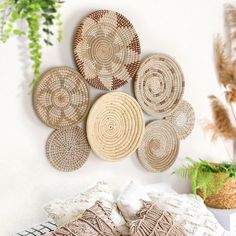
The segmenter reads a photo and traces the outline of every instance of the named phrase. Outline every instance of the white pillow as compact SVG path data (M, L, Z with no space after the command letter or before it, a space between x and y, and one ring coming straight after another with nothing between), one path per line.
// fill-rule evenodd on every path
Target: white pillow
M101 201L104 205L108 207L113 209L111 217L116 226L122 231L126 223L124 219L118 211L117 207L115 203L114 198L112 191L107 183L103 182L98 182L95 186L80 194L72 198L65 200L58 200L48 203L44 208L48 215L58 226L62 226L76 219L83 214L84 211L94 205L97 200Z
M167 194L162 194L158 196L157 195L153 196L150 193L150 198L161 208L168 211L175 216L176 222L180 224L185 229L187 236L221 236L226 235L226 233L222 226L218 222L212 213L208 210L203 201L200 197L190 194L177 194L165 193Z
M173 193L171 194L177 193L171 186L170 184L162 182L153 184L146 185L144 186L145 190L148 195L157 196L164 193Z
M126 221L130 221L134 219L137 212L141 209L143 205L142 200L149 201L151 200L147 194L144 187L133 182L130 182L123 192L122 192L118 198L117 203L119 209L126 220Z

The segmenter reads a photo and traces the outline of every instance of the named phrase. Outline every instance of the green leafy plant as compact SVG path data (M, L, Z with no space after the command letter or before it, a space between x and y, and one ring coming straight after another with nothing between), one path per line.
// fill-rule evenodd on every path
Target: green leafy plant
M57 28L57 38L60 42L62 38L61 28L62 24L60 20L61 15L58 11L64 1L58 0L3 0L0 4L0 11L1 15L0 22L0 34L2 42L6 42L11 36L16 35L20 36L25 35L29 39L28 46L29 50L30 58L32 62L32 67L34 71L34 78L32 81L32 86L34 86L38 79L40 74L39 70L42 63L42 40L47 45L53 46L53 44L51 39L54 34L54 26L58 27Z
M200 190L205 198L216 194L221 190L224 185L225 181L229 179L230 178L236 178L236 164L232 164L224 162L216 165L217 164L212 164L205 160L203 160L195 161L188 157L186 159L188 163L188 164L183 166L179 168L174 172L172 173L186 178L187 178L191 181L192 187L192 192L197 195L197 191Z

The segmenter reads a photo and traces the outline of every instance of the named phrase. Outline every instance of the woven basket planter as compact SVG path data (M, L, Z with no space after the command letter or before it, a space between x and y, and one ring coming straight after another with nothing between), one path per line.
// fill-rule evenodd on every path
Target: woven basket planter
M216 194L206 198L204 201L207 206L212 208L225 209L231 209L236 208L236 179L232 179L232 178L226 180L222 189L217 193ZM219 177L219 175L226 175L226 179L227 177L227 175L223 173L221 174L217 173L214 177L214 178L216 182ZM198 190L197 193L200 196L204 199L204 196L201 190ZM210 163L216 165L218 164Z

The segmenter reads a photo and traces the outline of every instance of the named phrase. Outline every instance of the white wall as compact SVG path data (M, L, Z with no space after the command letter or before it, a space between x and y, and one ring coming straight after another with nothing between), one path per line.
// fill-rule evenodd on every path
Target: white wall
M65 173L59 172L52 168L46 159L44 149L46 140L52 130L41 123L32 110L31 97L27 85L32 77L32 73L26 52L24 40L12 39L6 44L0 44L0 148L0 236L6 236L18 230L47 219L42 209L42 205L55 198L64 198L76 193L81 186L101 180L107 180L117 188L121 187L131 179L135 180L141 183L153 183L159 181L171 182L174 187L181 192L189 191L189 186L186 181L169 175L184 156L190 156L196 158L207 158L215 160L225 160L227 156L222 143L212 144L197 124L193 132L188 139L182 142L178 160L170 170L162 174L153 174L146 171L141 167L135 155L128 159L117 163L111 163L105 162L92 155L84 166L78 171L71 173ZM214 35L218 32L223 32L223 0L111 0L67 0L62 9L64 28L64 38L61 44L55 43L55 47L46 48L43 60L42 72L53 66L67 65L75 68L72 51L72 36L75 29L81 19L93 10L104 8L117 11L125 15L133 24L139 35L142 51L142 59L151 53L160 52L170 54L179 62L185 74L186 88L184 96L194 107L196 114L197 120L206 117L210 118L210 110L208 105L207 96L212 93L220 94L214 69L212 44ZM93 102L95 95L104 93L93 89ZM131 83L122 90L130 93Z

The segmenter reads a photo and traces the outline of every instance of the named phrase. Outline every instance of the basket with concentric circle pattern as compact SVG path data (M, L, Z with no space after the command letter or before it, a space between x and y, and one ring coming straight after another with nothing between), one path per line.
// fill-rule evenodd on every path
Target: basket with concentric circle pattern
M158 53L151 56L144 60L141 65L137 73L134 86L135 94L138 101L141 106L146 113L159 119L171 114L171 113L177 106L182 97L184 90L185 83L184 82L184 77L181 69L175 60L171 57L165 54Z
M104 95L97 100L91 109L88 116L87 123L87 134L89 142L93 151L102 159L110 161L114 161L122 159L127 157L131 155L138 147L142 138L145 126L145 122L141 108L135 99L129 95L125 93L119 92L111 92Z

